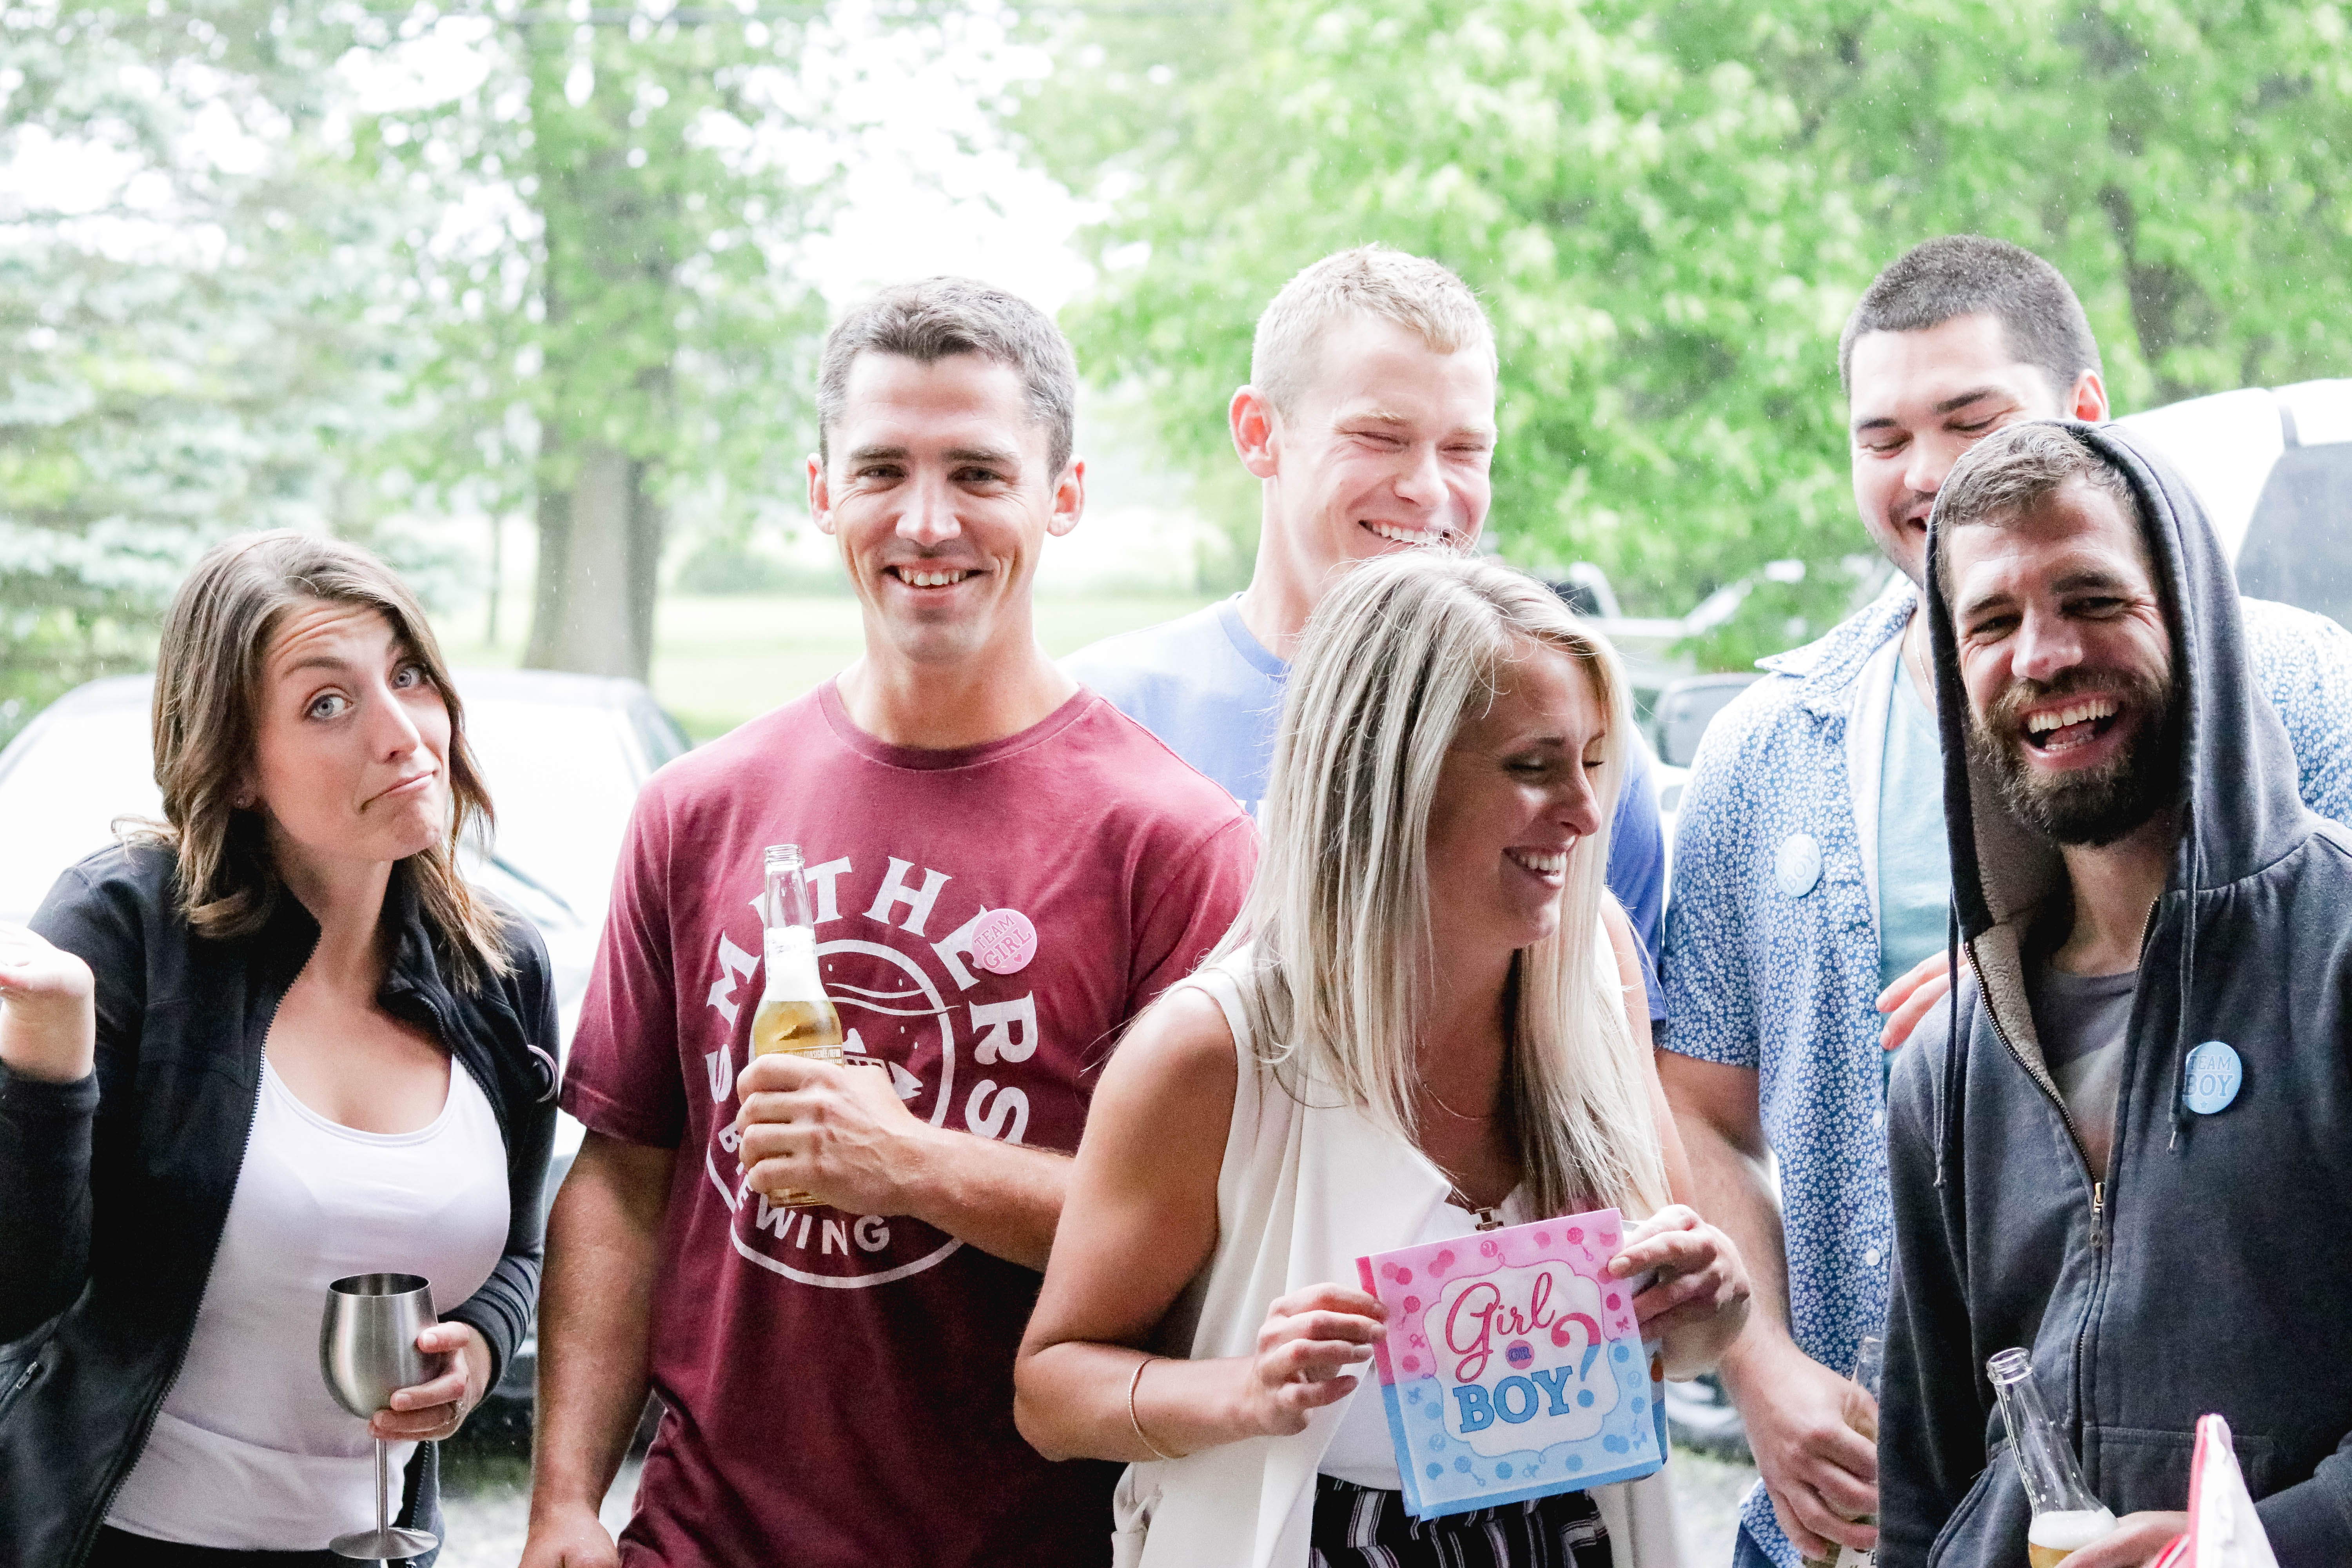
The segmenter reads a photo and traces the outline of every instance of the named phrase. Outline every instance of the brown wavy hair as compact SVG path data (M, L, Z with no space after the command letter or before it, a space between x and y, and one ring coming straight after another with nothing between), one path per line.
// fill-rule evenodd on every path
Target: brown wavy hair
M469 992L512 967L499 918L458 872L457 846L478 821L486 834L494 819L489 797L465 735L462 706L423 609L401 577L373 553L345 542L289 530L229 538L200 560L177 592L164 622L154 686L152 747L165 822L133 826L126 837L174 849L179 908L197 934L217 941L248 936L267 924L283 891L258 814L236 804L255 759L267 654L289 612L315 602L365 606L383 615L400 642L425 668L448 712L451 734L446 756L453 809L442 841L400 862L457 986Z

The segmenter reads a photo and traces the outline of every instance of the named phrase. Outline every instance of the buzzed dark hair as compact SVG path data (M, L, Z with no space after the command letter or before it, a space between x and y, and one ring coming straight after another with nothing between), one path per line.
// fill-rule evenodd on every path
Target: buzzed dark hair
M2099 351L2080 301L2062 274L2046 261L2017 245L1983 236L1959 235L1934 238L1918 245L1888 266L1867 289L1845 327L1838 349L1842 388L1851 392L1851 362L1855 342L1870 331L1924 331L1960 316L1988 314L2000 321L2014 361L2042 369L2062 403L2084 371L2103 372Z
M1077 380L1074 353L1067 340L1050 316L1019 297L968 278L937 276L888 289L850 310L830 331L822 351L818 393L820 460L829 461L829 434L843 414L851 365L861 352L899 355L927 364L954 354L972 354L1013 368L1023 381L1033 417L1047 428L1051 483L1064 471L1074 450Z

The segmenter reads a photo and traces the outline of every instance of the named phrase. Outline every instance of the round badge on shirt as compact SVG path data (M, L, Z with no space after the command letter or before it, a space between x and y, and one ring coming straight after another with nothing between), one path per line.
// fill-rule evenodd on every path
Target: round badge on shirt
M1032 921L1019 910L1000 907L982 916L971 935L971 952L976 966L997 975L1011 975L1026 967L1036 952L1037 934Z
M1791 899L1801 898L1818 883L1822 868L1822 856L1819 843L1812 836L1801 832L1790 836L1782 841L1777 855L1775 876L1780 889Z
M2215 1039L2195 1047L2187 1056L2182 1100L2190 1110L2203 1116L2217 1113L2233 1102L2242 1083L2242 1067L2237 1052L2226 1043Z

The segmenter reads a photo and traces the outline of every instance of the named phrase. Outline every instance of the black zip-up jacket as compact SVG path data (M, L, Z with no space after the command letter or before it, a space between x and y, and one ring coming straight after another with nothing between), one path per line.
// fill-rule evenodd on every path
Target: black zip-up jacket
M1966 765L1954 629L1940 588L1930 591L1958 932L1969 960L1945 1032L1923 1037L1894 1071L1889 1132L1896 1252L1881 1415L1881 1562L1885 1568L2012 1568L2024 1563L2029 1508L1983 1367L1995 1352L2027 1346L2044 1399L2075 1444L2089 1485L2116 1514L2185 1508L2195 1420L2211 1411L2226 1416L2263 1524L2285 1568L2352 1562L2352 835L2305 808L2284 728L2251 678L2230 564L2186 485L2120 430L2073 426L2129 474L2167 605L2182 738L2175 859L2144 935L2111 1154L2094 1170L2044 1063L2025 991L2021 947L2040 906L2065 894L2055 850L2011 817L1989 778ZM2235 1100L2215 1114L2193 1114L2182 1102L2186 1053L2211 1039L2234 1047L2244 1073ZM1930 538L1930 585L1939 571L1941 537Z
M32 921L44 937L89 962L96 979L97 1069L78 1083L48 1084L0 1072L0 1568L79 1568L101 1526L108 1504L138 1457L188 1348L254 1123L266 1037L279 1003L314 949L319 927L297 899L281 893L266 927L249 938L220 942L196 937L173 903L174 854L164 847L114 847L93 855L63 875ZM488 1097L506 1142L512 1215L503 1256L481 1290L441 1314L478 1328L491 1347L493 1384L531 1321L542 1248L541 1190L554 1128L556 1016L545 948L526 921L507 919L513 973L470 995L450 984L405 873L395 868L384 911L400 934L380 1000L390 1012L429 1030ZM438 1531L436 1445L422 1443L406 1470L401 1522ZM287 1349L310 1360L313 1342Z

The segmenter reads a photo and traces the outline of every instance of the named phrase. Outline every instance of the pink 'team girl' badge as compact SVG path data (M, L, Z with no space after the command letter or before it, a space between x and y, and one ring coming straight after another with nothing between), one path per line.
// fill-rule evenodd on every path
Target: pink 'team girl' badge
M990 910L979 920L971 933L971 952L974 963L984 971L1000 975L1012 975L1032 962L1037 948L1037 931L1027 917L1014 909L1000 908Z
M1609 1208L1360 1258L1362 1284L1389 1308L1388 1331L1375 1357L1408 1511L1423 1519L1635 1479L1661 1468L1664 1453L1661 1356L1641 1340L1633 1309L1633 1283L1609 1278L1605 1267L1620 1248L1622 1217Z

